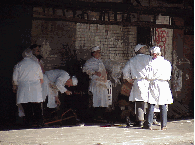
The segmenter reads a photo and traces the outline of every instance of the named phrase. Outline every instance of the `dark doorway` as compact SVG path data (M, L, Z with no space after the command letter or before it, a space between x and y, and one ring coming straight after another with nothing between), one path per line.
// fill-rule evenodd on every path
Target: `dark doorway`
M2 4L0 8L1 8L1 12L0 13L1 17L0 26L0 39L1 39L0 43L1 55L0 53L1 58L0 61L1 67L0 71L1 75L0 80L1 84L0 85L0 114L1 124L7 123L11 121L13 123L16 118L17 109L16 102L16 96L17 95L12 92L12 75L14 66L22 59L22 53L26 48L30 46L31 42L31 38L32 18L32 7L27 6L17 5Z
M137 44L142 44L150 46L151 40L151 28L149 27L137 27Z

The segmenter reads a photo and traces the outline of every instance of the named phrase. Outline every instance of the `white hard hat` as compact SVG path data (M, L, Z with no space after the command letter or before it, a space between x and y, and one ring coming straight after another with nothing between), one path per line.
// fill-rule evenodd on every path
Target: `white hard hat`
M139 49L147 45L143 45L139 44L135 46L134 50L135 52L139 51Z
M92 52L99 50L101 49L99 48L101 47L97 46L92 48Z
M150 51L152 53L161 53L161 51L160 47L156 46L155 46L151 48Z
M72 80L73 86L76 86L78 83L78 79L74 76L72 76Z

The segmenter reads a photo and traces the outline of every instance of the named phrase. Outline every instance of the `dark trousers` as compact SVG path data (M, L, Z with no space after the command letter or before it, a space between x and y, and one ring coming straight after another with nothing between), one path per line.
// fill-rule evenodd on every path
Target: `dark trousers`
M167 123L167 110L166 105L159 105L160 111L161 126L161 128L164 127L166 127ZM147 123L148 121L148 125L150 128L153 122L154 108L155 104L148 104L148 119Z
M44 123L43 122L42 110L41 103L34 103L28 102L30 103L21 103L22 106L24 110L25 116L25 123L26 125L30 125L36 122L38 124Z

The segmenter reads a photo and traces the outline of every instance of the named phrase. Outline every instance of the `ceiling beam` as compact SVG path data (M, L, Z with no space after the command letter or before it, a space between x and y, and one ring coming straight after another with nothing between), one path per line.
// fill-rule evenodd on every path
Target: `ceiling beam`
M31 0L27 1L21 0L20 1L8 4L10 5L19 4L25 5L29 5L35 7L42 7L44 6L48 8L57 8L61 9L63 8L73 10L79 10L84 11L82 10L89 11L99 12L106 11L111 11L116 12L129 13L127 12L135 13L146 14L148 15L159 14L174 17L184 17L189 16L193 17L194 16L194 12L193 10L185 9L178 7L163 7L143 6L134 6L130 3L114 2L85 2L73 0L72 1L66 0L60 0L56 1L48 0Z
M60 17L51 18L37 17L33 17L33 20L37 20L54 21L65 21L79 23L93 24L108 25L114 25L131 26L147 27L154 28L160 28L177 29L186 29L184 28L193 29L190 27L178 26L174 25L162 24L155 24L152 22L141 22L143 21L137 22L132 22L116 21L109 21L95 20L91 20L76 18L69 18L62 16L58 16Z

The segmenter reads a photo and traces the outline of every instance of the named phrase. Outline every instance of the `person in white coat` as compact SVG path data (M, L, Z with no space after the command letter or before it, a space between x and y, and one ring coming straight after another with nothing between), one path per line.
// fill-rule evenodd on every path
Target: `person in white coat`
M36 62L40 65L43 73L43 75L45 71L44 68L43 61L41 60L42 56L40 54L40 49L41 45L34 44L30 46L30 47L25 50L24 51L22 54L23 58L28 57L35 61ZM23 106L22 108L21 104L18 104L18 113L19 117L23 117L25 116Z
M41 45L34 44L30 46L30 47L25 50L24 51L22 54L23 58L27 56L29 57L38 63L39 63L40 67L41 66L43 73L45 72L43 63L44 62L40 59L43 58L40 54L40 51Z
M136 121L134 125L135 126L143 127L144 120L145 108L146 102L148 102L148 92L149 82L150 81L146 80L147 73L146 66L148 65L152 58L150 55L145 55L146 51L146 45L144 45L138 44L134 49L136 56L132 58L128 61L123 69L123 79L129 82L129 83L133 83L129 98L129 101L136 102Z
M66 71L58 69L54 69L54 70L45 71L44 77L43 90L43 99L45 100L48 95L48 100L47 107L50 108L56 108L59 104L60 106L60 101L58 97L58 92L60 91L62 93L66 93L66 95L71 95L72 93L72 92L68 90L65 86L69 86L68 87L72 86L76 86L78 84L78 80L75 76L71 77L70 76Z
M43 102L41 85L43 82L43 74L40 66L35 59L32 58L34 49L37 47L33 47L31 51L26 52L26 57L16 65L15 65L13 73L13 91L17 93L17 101L16 105L21 104L25 114L25 124L27 125L31 125L33 120L37 121L37 125L43 125L43 119L42 115L41 102ZM34 113L34 118L33 116Z
M97 46L92 48L92 55L93 57L86 61L86 62L83 67L83 72L85 72L89 75L90 81L91 79L89 86L89 93L90 91L93 95L93 107L97 109L94 109L97 111L96 114L102 112L107 106L108 108L108 100L107 95L108 97L108 90L107 92L108 87L108 83L106 70L104 65L101 59L101 51L99 46Z
M155 105L159 105L160 111L161 125L161 129L164 130L168 127L166 127L167 123L167 109L166 104L170 104L173 103L172 94L169 85L169 81L171 77L171 68L172 70L171 63L163 58L161 55L160 47L155 46L153 47L152 47L150 51L153 58L148 67L149 72L148 79L150 82L149 86L148 109L148 113L147 126L151 131L152 129L153 117L154 111L154 107Z

